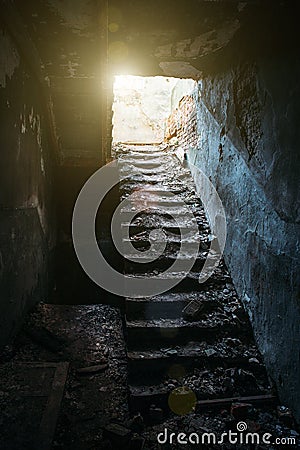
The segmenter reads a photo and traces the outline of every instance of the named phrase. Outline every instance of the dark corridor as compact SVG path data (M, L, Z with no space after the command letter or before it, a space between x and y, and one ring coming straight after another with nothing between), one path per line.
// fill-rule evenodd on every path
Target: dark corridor
M1 146L0 181L0 409L0 449L82 449L237 448L262 449L299 447L300 396L299 305L299 116L300 71L298 41L298 3L292 2L197 0L181 1L57 0L1 0L0 69ZM92 189L87 197L82 196L87 186ZM114 88L115 77L123 80Z

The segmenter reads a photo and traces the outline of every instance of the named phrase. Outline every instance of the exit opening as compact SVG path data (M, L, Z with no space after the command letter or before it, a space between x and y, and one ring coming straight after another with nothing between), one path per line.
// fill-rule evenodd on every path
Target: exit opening
M192 94L195 84L195 80L160 76L152 77L145 77L129 75L116 75L114 81L113 91L114 97L113 103L112 136L113 144L120 143L141 143L145 144L154 143L161 143L165 140L167 128L167 122L172 113L177 107L181 99Z

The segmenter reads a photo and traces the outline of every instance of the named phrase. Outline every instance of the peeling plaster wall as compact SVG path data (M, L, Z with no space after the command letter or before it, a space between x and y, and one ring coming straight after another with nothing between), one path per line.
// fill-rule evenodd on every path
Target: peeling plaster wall
M1 115L0 146L1 150L0 177L1 188L0 193L0 347L8 342L20 325L25 312L38 301L45 301L48 289L48 284L51 273L49 269L50 256L55 240L53 219L54 215L51 192L52 167L43 110L40 100L41 96L36 79L31 75L10 37L5 30L0 30L1 63L0 68L0 103Z
M300 337L300 305L299 244L300 234L299 213L300 133L297 125L299 120L300 63L294 56L282 55L275 58L245 62L215 76L208 76L198 83L194 96L197 112L197 131L187 136L189 162L202 169L215 185L226 210L228 230L225 258L238 292L244 303L252 322L256 339L272 378L276 383L280 397L293 408L297 418L300 422L300 387L299 383L300 363L299 343ZM192 117L184 117L187 124ZM197 146L192 144L197 138Z

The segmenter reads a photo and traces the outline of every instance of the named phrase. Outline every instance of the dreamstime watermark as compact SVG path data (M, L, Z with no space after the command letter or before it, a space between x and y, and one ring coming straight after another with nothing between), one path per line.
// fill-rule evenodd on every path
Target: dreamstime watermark
M129 297L152 296L164 293L178 284L191 270L198 256L200 239L197 220L189 206L180 196L169 191L163 185L159 186L163 194L156 204L154 209L157 214L165 214L172 218L173 224L180 229L180 249L173 264L161 274L151 276L147 275L131 276L118 272L105 259L98 245L96 236L95 223L97 212L102 201L112 188L135 175L142 175L132 164L128 170L124 170L124 165L116 160L102 167L91 176L83 187L77 198L73 213L72 228L73 243L77 257L84 271L96 284L113 294ZM137 249L131 242L129 229L133 220L146 209L150 210L140 200L143 190L139 188L138 192L134 192L121 202L115 210L111 222L111 234L115 247L122 256L134 262L147 263L154 261L164 253L168 239L163 227L152 230L149 234L150 249L142 252ZM213 185L201 170L192 165L193 175L196 181L198 192L208 218L212 235L209 252L199 276L199 283L203 283L212 275L222 256L226 240L226 223L225 212L221 201ZM180 222L184 216L184 223Z
M166 427L163 432L162 432L157 435L157 442L161 445L167 444L192 445L208 445L225 444L225 443L241 445L245 444L254 445L296 445L296 437L278 437L274 438L271 433L265 433L261 434L254 432L247 431L248 427L247 423L242 421L237 423L237 431L230 430L219 435L213 432L208 432L200 433L194 432L190 433L178 432L170 432Z

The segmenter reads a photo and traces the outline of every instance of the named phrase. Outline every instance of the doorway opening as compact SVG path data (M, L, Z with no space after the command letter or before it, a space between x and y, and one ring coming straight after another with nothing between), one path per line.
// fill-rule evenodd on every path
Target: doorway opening
M117 75L114 80L113 91L114 97L113 102L112 137L113 145L119 143L129 143L158 144L163 142L166 138L167 120L177 106L179 102L184 96L191 95L195 86L195 80L159 76L151 77L147 77L128 75Z

